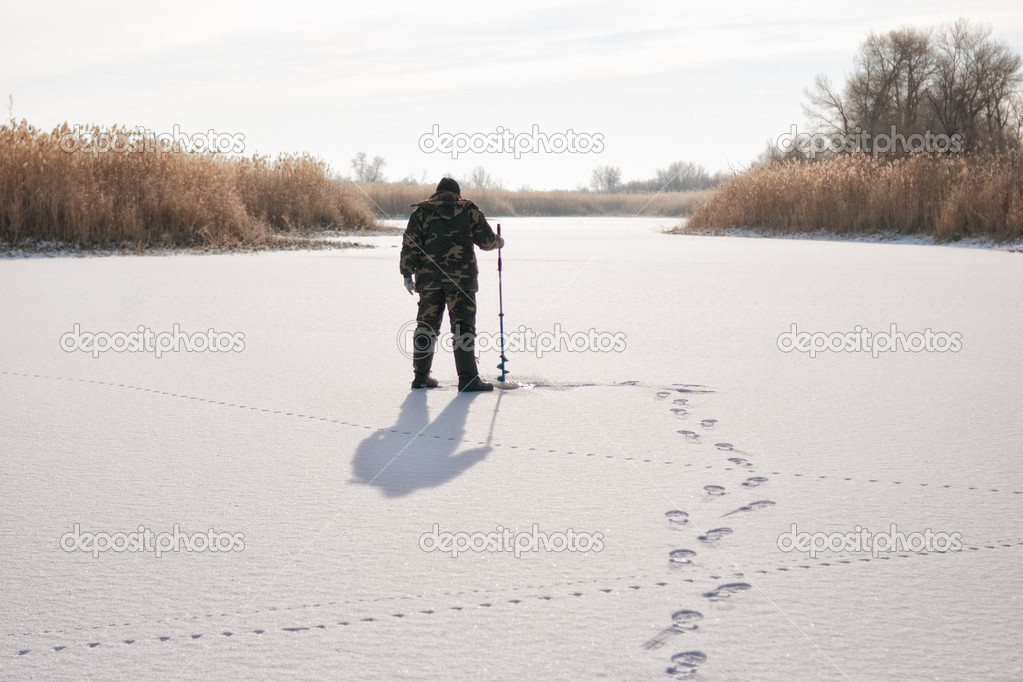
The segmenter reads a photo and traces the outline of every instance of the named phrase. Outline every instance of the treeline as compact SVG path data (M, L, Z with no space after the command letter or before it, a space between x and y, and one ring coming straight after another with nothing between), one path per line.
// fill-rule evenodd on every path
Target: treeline
M689 192L709 189L714 187L728 176L724 173L708 173L704 167L692 162L676 161L666 168L656 170L654 177L644 180L623 181L621 168L608 165L599 166L592 171L588 185L578 188L575 192L586 192L591 191L602 194L666 192ZM365 152L359 152L351 159L352 181L364 184L374 184L387 182L383 172L386 162L382 156L375 156L371 161ZM505 190L503 182L495 178L482 166L477 166L465 178L457 178L462 188L477 190ZM410 175L395 183L406 185L423 185L426 178L416 178ZM531 192L526 188L520 188L518 192Z
M677 161L671 164L666 168L657 170L654 177L646 180L622 181L621 168L607 165L597 167L592 173L589 187L595 192L613 194L619 193L668 192L684 192L709 189L714 187L727 177L724 173L709 174L703 166L690 162Z
M713 190L682 192L658 192L602 194L587 192L559 190L550 191L485 189L474 189L470 187L462 189L462 196L473 201L489 216L581 216L618 215L689 216L699 206L708 200ZM411 211L412 204L426 199L434 193L435 185L403 183L360 183L359 188L370 197L379 217L395 219L407 217Z

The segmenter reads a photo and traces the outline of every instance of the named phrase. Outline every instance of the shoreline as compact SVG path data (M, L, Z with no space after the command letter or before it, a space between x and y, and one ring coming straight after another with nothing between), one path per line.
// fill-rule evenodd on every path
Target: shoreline
M279 244L265 244L230 246L194 246L186 247L158 246L138 248L127 246L116 247L104 246L88 247L49 242L32 243L15 247L0 243L0 259L111 257L115 256L151 256L252 254L264 252L319 250L336 250L354 248L377 248L375 244L360 243L357 239L393 236L398 237L404 230L400 227L381 225L371 230L314 232L307 236L281 235ZM1023 253L1023 239L1012 242L998 242L988 237L970 237L953 241L936 241L932 235L889 233L875 233L846 235L825 231L781 233L761 229L732 227L713 231L687 232L684 225L660 231L669 236L746 238L750 239L774 239L945 247L979 249L986 249L1011 253ZM615 216L552 216L551 219L583 219Z
M0 243L0 259L132 256L212 255L225 254L251 254L263 252L346 249L351 248L376 248L372 245L354 241L360 238L400 235L400 230L382 226L371 230L313 232L309 236L287 235L278 236L280 243L255 244L232 246L150 246L139 248L126 245L120 246L91 246L71 245L60 242L36 242L15 246Z
M684 225L668 230L664 230L664 234L674 236L751 238L885 244L991 249L1015 253L1023 253L1023 240L1008 242L1000 242L988 237L969 237L952 241L937 241L932 235L891 233L882 232L844 235L823 230L785 233L747 227L731 227L712 231L686 232Z

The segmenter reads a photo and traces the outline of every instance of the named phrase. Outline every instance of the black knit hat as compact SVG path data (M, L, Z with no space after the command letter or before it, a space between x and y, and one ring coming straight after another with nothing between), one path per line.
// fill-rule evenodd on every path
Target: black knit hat
M451 192L459 196L460 196L460 188L457 182L453 179L448 177L444 177L437 186L436 191L437 193L444 192Z

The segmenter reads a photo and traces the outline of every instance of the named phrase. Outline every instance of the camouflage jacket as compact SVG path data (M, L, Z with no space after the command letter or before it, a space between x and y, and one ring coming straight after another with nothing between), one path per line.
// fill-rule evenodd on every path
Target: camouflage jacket
M503 245L478 207L450 192L440 192L415 205L404 234L400 258L400 271L403 276L415 275L415 284L418 291L446 288L453 285L466 292L478 290L478 268L474 249L474 245L488 251Z

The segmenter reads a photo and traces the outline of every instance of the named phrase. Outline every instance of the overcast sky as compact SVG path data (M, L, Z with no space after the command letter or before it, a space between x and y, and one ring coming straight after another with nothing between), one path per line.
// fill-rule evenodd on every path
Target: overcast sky
M586 185L596 165L620 166L624 180L646 179L675 160L694 161L712 171L742 168L793 124L803 127L803 90L821 72L841 83L865 34L905 25L934 26L963 16L992 25L993 35L1023 53L1023 14L1017 0L835 3L745 2L511 2L490 5L464 2L362 2L355 8L344 3L294 1L268 3L179 2L158 7L136 2L6 3L0 25L0 97L13 96L13 114L47 130L63 122L141 126L158 133L175 130L243 135L247 153L309 152L326 160L339 174L350 174L350 159L359 151L386 159L385 178L424 177L431 184L448 172L463 181L480 165L508 188L570 189ZM530 133L534 125L547 136L572 131L598 137L599 153L465 153L456 160L443 153L421 151L421 138L436 127L442 133Z

